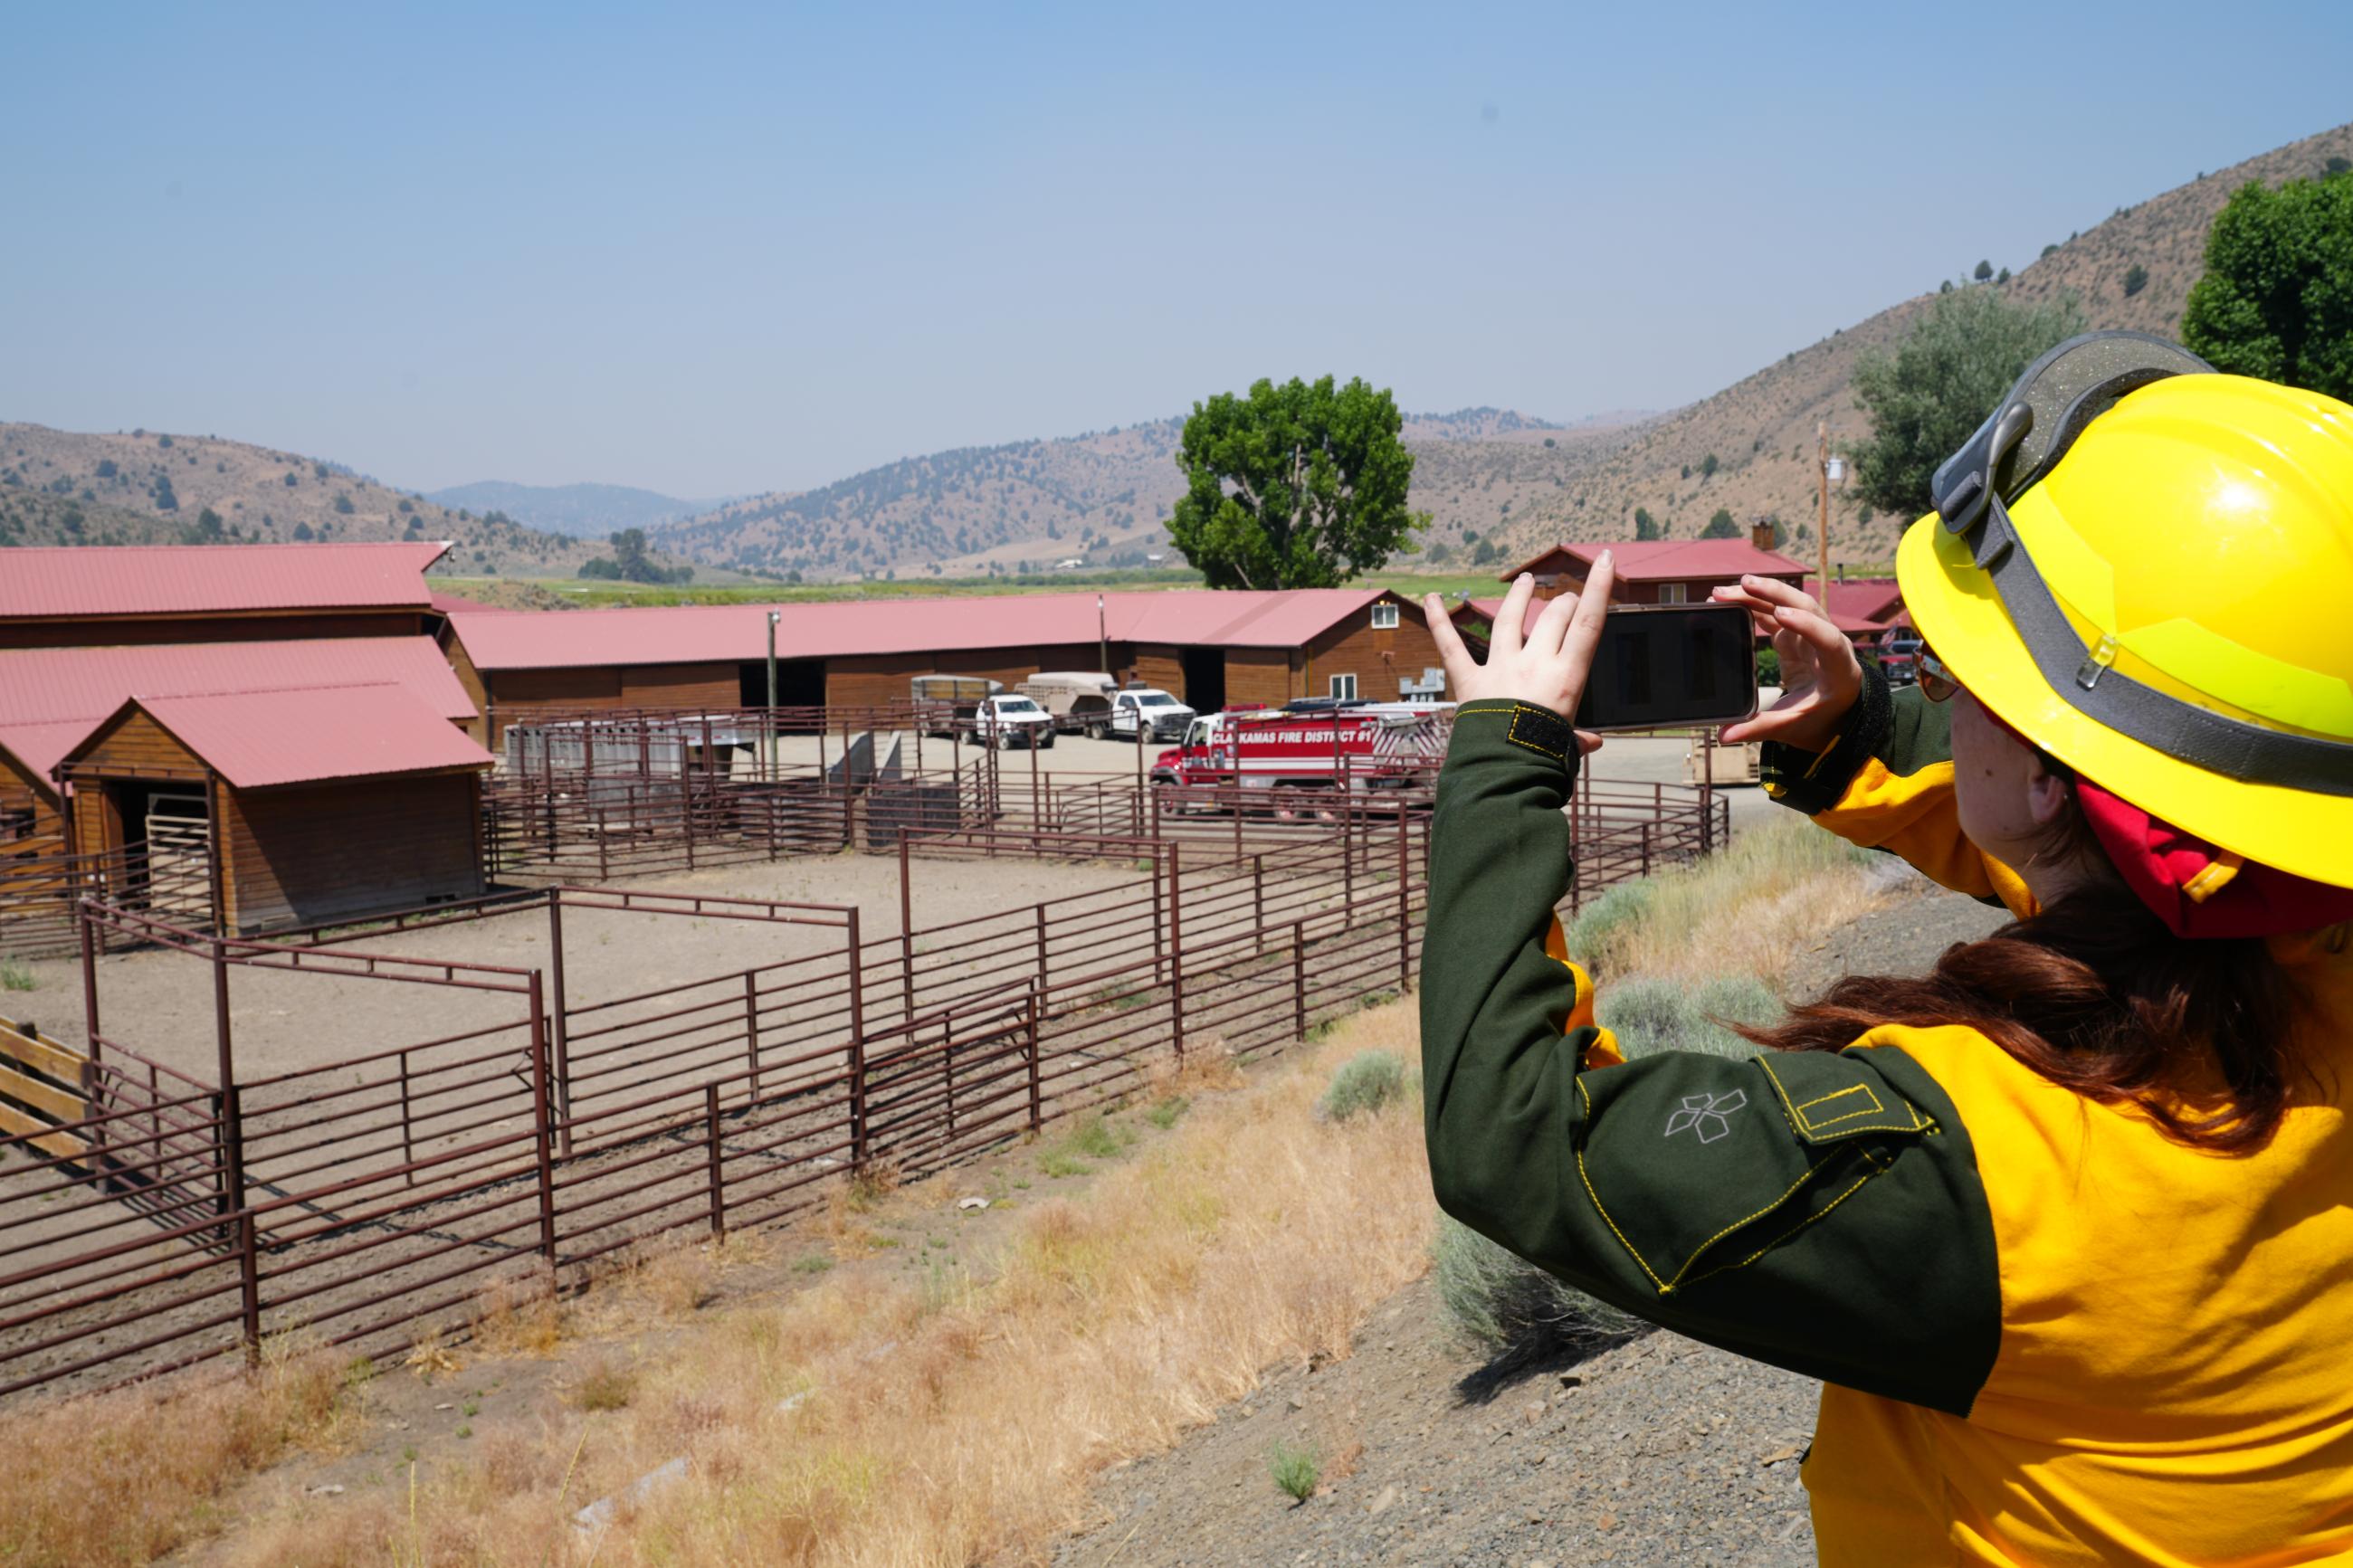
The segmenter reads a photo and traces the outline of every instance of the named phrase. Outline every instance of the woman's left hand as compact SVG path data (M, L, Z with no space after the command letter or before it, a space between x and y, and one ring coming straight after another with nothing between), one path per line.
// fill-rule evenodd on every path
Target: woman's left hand
M1606 550L1596 563L1580 595L1558 596L1546 604L1533 626L1522 630L1535 585L1532 575L1522 574L1513 584L1494 621L1488 658L1483 665L1472 658L1437 594L1425 597L1425 616L1444 665L1450 692L1458 703L1485 699L1505 699L1542 706L1565 718L1574 718L1590 673L1614 578L1614 558ZM1602 744L1600 736L1578 730L1579 749L1588 754Z

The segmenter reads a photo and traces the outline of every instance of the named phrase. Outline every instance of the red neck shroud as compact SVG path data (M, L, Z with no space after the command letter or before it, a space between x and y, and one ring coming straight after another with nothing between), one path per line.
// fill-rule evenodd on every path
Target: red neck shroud
M2133 892L2179 938L2255 938L2305 931L2353 919L2353 889L2313 881L2265 866L2245 861L2153 816L2079 774L2075 780L2078 801L2108 857Z

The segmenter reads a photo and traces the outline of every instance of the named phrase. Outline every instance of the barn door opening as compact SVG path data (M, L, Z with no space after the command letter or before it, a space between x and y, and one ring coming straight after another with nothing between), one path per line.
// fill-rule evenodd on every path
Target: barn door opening
M1209 713L1221 710L1226 704L1224 649L1220 648L1183 648L1179 654L1184 689L1181 695L1184 701L1198 712Z
M119 842L107 846L122 853L108 879L118 900L172 921L210 925L212 826L206 799L185 784L164 785L140 781L109 780L103 783L111 826L120 834Z
M777 667L777 706L786 708L819 708L826 704L826 662L820 659L779 659ZM764 659L739 665L739 705L749 709L767 706L766 666Z

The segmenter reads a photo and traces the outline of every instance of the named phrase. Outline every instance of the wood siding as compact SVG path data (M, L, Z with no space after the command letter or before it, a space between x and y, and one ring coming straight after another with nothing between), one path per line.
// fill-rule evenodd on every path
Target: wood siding
M1008 689L1043 670L1093 670L1102 659L1102 648L1095 643L984 649L938 650L927 653L841 657L826 659L826 701L831 707L865 707L909 701L913 677L927 674L970 675L998 680ZM1121 647L1113 644L1112 649L1115 662Z
M468 658L461 666L462 645L451 638L452 668L472 696L479 685L490 736L481 742L493 752L502 750L504 728L544 712L647 708L734 709L740 704L740 667L736 662L582 667L570 668L496 670L484 677Z
M122 777L195 779L206 774L206 764L146 712L132 710L113 719L93 738L84 743L69 764L76 775L96 774Z
M475 718L470 726L462 726L472 738L489 749L497 750L498 738L490 734L487 719L489 700L487 685L482 675L454 632L445 630L439 640L443 651L460 686L475 710Z
M1184 700L1184 680L1180 649L1171 645L1136 644L1132 658L1133 678Z
M316 614L221 615L173 617L86 617L0 622L0 648L95 647L378 636L417 636L424 630L424 616L417 610L356 611Z
M216 850L223 868L223 900L232 930L242 934L413 907L438 899L478 896L483 889L478 850L479 775L470 772L366 779L257 791L220 790Z
M57 841L55 847L61 849L64 826L60 805L47 781L37 779L12 754L0 750L0 816L20 818L29 810L30 819L15 843L20 851L27 840ZM0 855L7 852L10 841L0 832Z
M1229 650L1226 658L1226 695L1229 704L1256 703L1276 708L1303 693L1297 689L1302 676L1302 656L1298 651L1275 648L1238 648Z
M1441 659L1419 608L1389 595L1382 602L1399 605L1398 625L1395 629L1373 629L1370 605L1321 634L1307 648L1302 696L1328 697L1332 675L1355 674L1357 695L1363 700L1399 700L1401 680L1419 681L1424 669L1441 666Z

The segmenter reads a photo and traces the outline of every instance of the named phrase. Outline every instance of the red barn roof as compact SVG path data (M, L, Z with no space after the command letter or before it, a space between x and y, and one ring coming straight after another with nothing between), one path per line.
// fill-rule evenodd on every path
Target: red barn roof
M423 572L451 547L448 542L365 542L223 546L35 547L8 550L0 580L0 620L364 608L426 608L430 599Z
M1833 581L1826 600L1821 592L1819 576L1806 578L1803 589L1824 605L1844 631L1850 621L1868 626L1872 630L1882 630L1905 619L1905 608L1900 588L1894 578L1861 578Z
M406 687L445 720L470 720L476 711L432 638L411 637L318 638L199 644L0 650L0 724L44 720L100 719L111 714L125 697L185 695L323 686L395 684Z
M385 684L129 700L116 712L142 710L233 786L240 789L492 765L493 757L401 686ZM69 765L96 740L95 730L67 755Z
M1385 595L1384 589L1333 589L1255 592L1198 590L1106 593L1083 593L800 603L779 605L776 649L779 659L849 657L1110 641L1233 647L1299 647ZM755 660L765 658L768 605L724 605L550 612L453 612L449 622L476 668L484 670Z
M1532 571L1557 552L1575 558L1581 576L1605 548L1614 552L1617 576L1620 581L1733 580L1745 574L1795 579L1803 576L1804 566L1778 552L1762 550L1746 540L1699 540L1681 541L1600 542L1586 543L1560 542L1545 550L1529 561L1501 574L1498 581L1510 582L1521 573Z
M0 742L44 781L58 761L129 698L286 689L309 687L394 684L405 689L444 721L472 720L477 711L432 639L422 637L302 639L243 643L0 650Z

